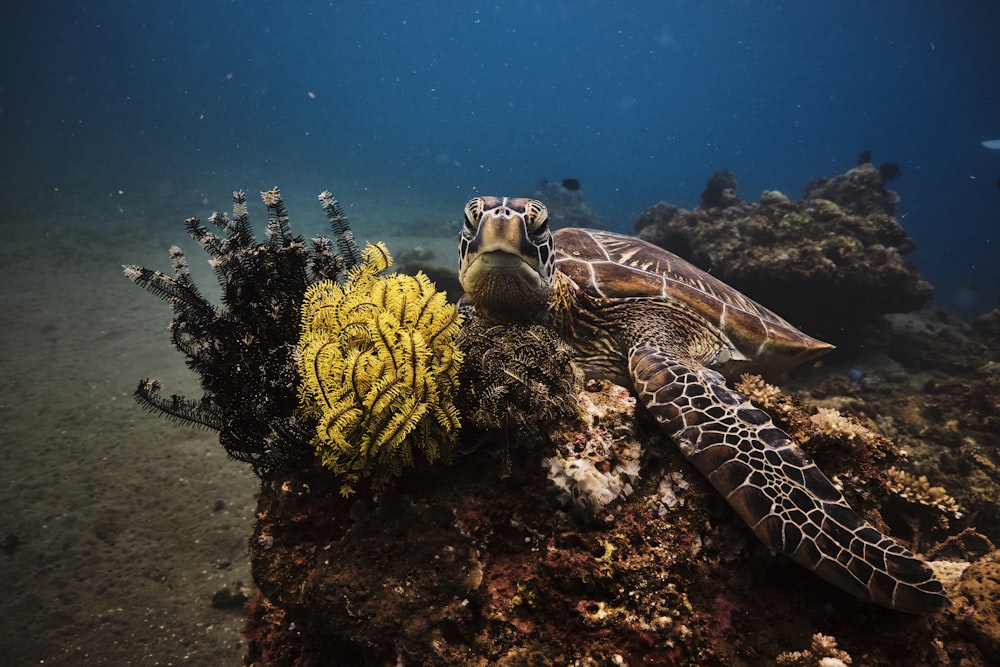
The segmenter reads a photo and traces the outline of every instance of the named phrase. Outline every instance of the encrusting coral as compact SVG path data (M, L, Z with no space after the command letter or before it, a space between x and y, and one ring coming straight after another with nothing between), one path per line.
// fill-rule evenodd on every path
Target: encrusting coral
M559 422L547 433L556 453L541 460L548 477L559 493L560 501L585 519L610 523L615 517L606 511L610 505L631 495L640 477L643 446L636 436L634 420L636 401L625 388L605 380L587 380L585 391L578 392L576 414Z
M312 441L324 465L342 477L341 494L350 495L360 477L372 477L374 488L380 488L412 462L414 446L430 461L451 459L460 421L454 398L458 391L458 370L462 356L455 343L460 317L455 308L422 272L414 276L394 274L379 276L393 262L384 243L366 247L363 262L352 269L344 286L326 280L312 285L305 294L298 357L301 379L301 400L304 413L317 421L316 434Z

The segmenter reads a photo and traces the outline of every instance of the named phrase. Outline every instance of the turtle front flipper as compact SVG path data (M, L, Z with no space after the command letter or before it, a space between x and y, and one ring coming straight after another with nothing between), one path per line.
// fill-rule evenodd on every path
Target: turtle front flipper
M834 585L862 599L905 612L933 614L948 603L942 586L926 563L859 517L829 480L787 434L775 426L766 413L754 407L746 396L726 387L723 375L694 363L679 361L658 347L644 343L629 350L629 371L640 399L674 439L685 456L704 474L768 548L785 554Z

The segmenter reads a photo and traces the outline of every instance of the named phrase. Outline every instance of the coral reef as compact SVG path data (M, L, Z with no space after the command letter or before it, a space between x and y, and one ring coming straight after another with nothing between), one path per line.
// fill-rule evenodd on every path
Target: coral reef
M562 511L546 480L556 446L552 441L520 450L508 477L499 479L485 447L456 458L452 467L427 466L376 495L362 492L347 500L339 496L330 478L306 469L263 491L251 551L255 579L262 591L254 607L266 611L248 622L251 655L272 654L269 665L322 664L336 656L350 664L497 665L631 664L772 665L780 654L785 664L851 664L887 667L908 659L915 664L987 665L993 609L985 597L995 588L981 569L959 568L949 580L956 607L936 617L915 617L864 605L797 568L791 569L768 554L708 485L660 435L658 427L640 411L633 420L635 441L644 444L639 477L625 479L634 489L618 496L612 518L598 523ZM839 447L826 435L813 439L818 453L840 460L845 484L863 486L858 442L869 437L852 428L838 430ZM594 382L582 391L598 406L625 403L621 387ZM579 412L593 415L594 427L608 426L618 434L627 413L584 407ZM632 445L625 436L605 449L610 458L592 470L607 474ZM874 488L855 498L874 521L885 491ZM808 424L810 411L772 386L774 397L802 410L801 421ZM984 612L962 612L971 599ZM963 585L971 598L954 595ZM814 637L836 633L837 641Z
M873 217L872 223L882 223L884 227L876 229L891 243L899 244L904 253L908 250L913 241L908 241L903 234L902 229L881 218L881 216L894 217L899 199L896 193L887 189L886 182L899 175L899 168L891 162L876 168L869 164L862 164L840 176L815 178L804 187L804 200L823 200L832 202L849 214L861 217Z
M857 369L863 371L860 381L851 378L846 367L821 368L805 375L811 397L847 410L876 422L880 430L893 438L910 455L894 466L907 475L894 483L910 498L900 500L911 507L904 510L911 517L906 523L895 521L894 529L926 532L925 539L943 539L942 529L947 523L958 529L974 521L982 533L995 543L1000 542L1000 421L999 347L995 344L999 310L969 324L940 313L889 316L880 330L868 342L867 354L879 364L870 368L858 363ZM951 501L927 490L932 487L943 487ZM887 507L890 516L896 513L896 502ZM922 476L928 478L927 489L919 481ZM910 501L921 496L927 503ZM914 511L921 520L913 525ZM960 509L961 519L954 515Z
M787 395L758 376L744 375L736 387L747 394L754 403L768 410L779 424L816 458L822 461L823 469L831 473L834 480L850 479L852 484L842 490L851 498L851 502L862 506L875 500L878 506L884 506L892 497L933 510L930 514L921 512L920 516L925 525L920 531L910 530L916 534L933 532L940 534L949 527L949 519L962 519L962 509L943 487L931 485L926 476L916 476L895 465L886 465L890 461L905 465L905 454L888 438L851 415L842 413L839 409L822 406L809 407ZM843 457L832 457L837 451L854 453L850 458L853 468L844 468Z
M264 491L251 552L262 605L284 609L280 623L250 620L251 654L294 625L302 635L282 646L302 644L298 653L263 664L292 665L305 656L322 663L322 656L347 656L353 661L437 665L472 664L630 664L771 665L779 655L784 664L835 664L896 665L905 657L917 664L986 664L995 634L987 595L996 590L988 575L963 563L934 562L952 592L953 608L936 617L916 618L872 607L859 608L853 598L773 559L641 410L633 416L623 387L593 381L577 392L578 414L589 415L589 426L566 418L529 439L534 446L517 448L517 462L501 480L486 446L459 457L451 468L427 467L374 496L363 492L348 500L336 496L329 480L307 469ZM905 459L890 440L842 409L811 406L754 376L745 376L739 388L769 406L777 418L844 487L853 505L873 523L884 526L878 511L892 495L882 468ZM971 535L948 547L957 558L983 564L983 541ZM553 486L553 463L576 455L580 464ZM903 503L892 511L898 517L914 504ZM829 635L835 628L838 643L814 635ZM554 511L562 504L574 512Z
M701 550L710 515L697 508L693 518L679 512L668 525L658 520L657 483L668 464L654 464L640 502L637 493L625 500L612 526L586 531L572 516L555 510L560 506L547 483L543 460L552 447L519 450L520 459L507 478L499 480L483 448L458 458L450 469L427 467L422 476L408 475L376 497L360 494L346 501L329 492L329 482L310 470L262 493L257 531L250 544L255 576L265 602L290 611L284 619L310 635L307 656L347 655L355 660L412 664L564 664L580 657L605 662L620 660L669 664L676 660L710 658L713 652L696 639L712 623L710 618L696 618L686 592L685 574ZM589 388L595 406L620 402L622 388L601 383ZM269 628L280 634L283 628L251 622L252 652L268 644ZM697 492L704 499L714 494L703 482ZM685 499L691 507L700 508L694 492Z
M902 663L988 665L996 632L991 556L973 555L983 541L968 537L951 547L977 564L934 562L952 592L953 608L937 616L919 618L864 605L808 574L775 561L672 446L662 440L658 428L640 411L631 421L636 444L642 442L641 475L619 479L632 486L632 494L621 493L596 522L586 513L556 511L564 491L553 488L548 472L555 448L569 448L556 426L553 439L517 451L517 462L501 480L486 447L458 457L452 467L427 466L376 495L365 492L341 499L331 478L306 469L263 491L251 551L255 578L261 590L247 628L251 654L263 665L323 664L336 656L349 663L549 665L573 664L772 665L860 664L885 667ZM841 412L825 433L816 433L808 445L855 493L851 499L873 522L890 491L865 476L896 449L869 427ZM621 430L629 413L587 406L588 393L595 406L628 404L619 386L593 382L581 391L579 412L593 415L593 433L605 426L621 437L603 450L607 458L591 470L605 475L629 459L630 442ZM773 386L752 378L743 380L785 407L790 423L808 431L816 411Z
M302 333L297 352L301 381L301 401L304 414L318 423L313 443L323 464L343 479L341 492L348 496L362 477L371 477L375 488L381 488L413 461L413 449L419 449L429 461L451 460L460 421L455 401L461 357L454 340L460 324L456 309L422 272L414 276L396 274L379 276L393 260L383 243L366 247L362 263L352 268L343 286L331 281L320 281L307 289L302 310Z
M634 437L632 422L636 403L624 388L589 380L584 391L583 374L574 361L571 348L550 329L538 324L496 324L476 317L463 325L458 344L466 358L479 360L462 366L460 403L464 418L480 431L471 447L498 450L504 455L504 476L511 474L511 448L554 449L554 454L540 461L560 494L560 503L589 520L611 520L605 509L617 500L632 494L632 483L638 476L642 446Z
M979 316L972 324L972 330L982 341L988 348L993 349L1000 348L1000 308Z
M222 309L211 304L192 281L186 258L177 246L170 249L175 276L137 266L124 266L126 277L168 302L175 313L171 325L172 344L185 355L188 366L199 375L205 394L197 401L176 395L162 398L157 380L141 380L135 395L141 405L175 419L219 431L221 443L232 457L249 463L260 477L266 477L274 470L311 457L310 434L315 426L295 414L298 406L297 377L294 350L300 324L302 297L311 280L343 278L347 269L361 259L340 206L328 192L319 196L335 239L315 238L308 249L302 237L293 236L278 188L260 193L268 211L267 239L261 244L254 239L244 192L235 192L233 215L215 213L208 221L223 234L216 235L194 218L186 220L187 231L208 253L222 290Z
M586 198L577 181L575 190L566 186L567 181L572 187L574 179L566 179L563 184L543 180L538 183L532 197L545 202L549 216L549 223L552 229L556 229L564 227L582 227L600 229L605 228L605 222L592 205Z
M863 328L885 313L908 312L929 304L934 291L905 258L914 246L894 216L897 195L887 189L879 171L867 163L837 177L816 180L806 186L804 199L793 202L779 193L765 192L758 204L741 201L735 196L735 179L715 174L703 196L701 205L691 212L663 202L642 213L635 224L639 236L678 254L759 301L812 334L844 346L846 330Z

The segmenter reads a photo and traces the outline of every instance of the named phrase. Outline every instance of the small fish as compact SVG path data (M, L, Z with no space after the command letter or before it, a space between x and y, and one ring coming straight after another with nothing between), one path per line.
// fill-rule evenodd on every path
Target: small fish
M573 178L567 178L562 181L562 187L569 191L578 191L581 187L579 179Z
M872 156L870 149L865 149L859 156L857 160L857 165L870 164Z

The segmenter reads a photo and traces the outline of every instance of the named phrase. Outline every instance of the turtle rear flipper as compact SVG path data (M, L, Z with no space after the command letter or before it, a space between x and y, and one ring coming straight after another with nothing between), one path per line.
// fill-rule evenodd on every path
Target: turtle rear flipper
M788 435L775 426L766 413L754 407L746 396L726 387L723 375L692 362L683 363L655 345L643 344L629 350L629 370L639 397L678 445L684 455L702 472L769 549L783 553L837 587L867 601L909 613L934 613L948 604L943 587L928 566L914 554L860 519L835 487Z

